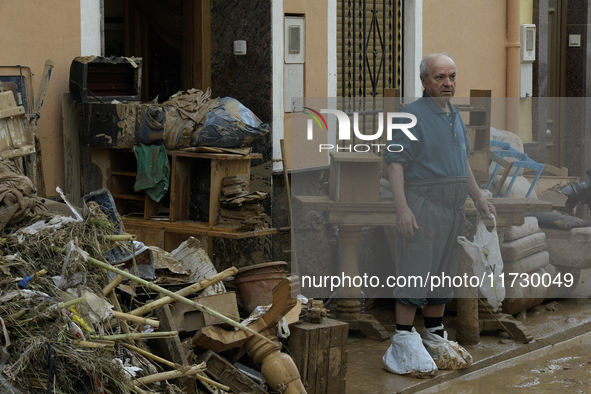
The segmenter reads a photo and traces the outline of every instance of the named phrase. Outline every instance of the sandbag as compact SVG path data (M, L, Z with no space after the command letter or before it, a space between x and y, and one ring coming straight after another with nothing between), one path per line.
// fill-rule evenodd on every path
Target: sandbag
M523 176L518 176L512 186L506 198L525 198L532 184ZM504 184L503 185L499 194L500 197L504 197L507 191L508 186L511 183L512 177L508 176ZM492 190L496 191L500 182L502 177L500 175L496 175L492 185ZM534 189L528 198L538 198L535 190Z
M507 242L503 242L500 246L503 261L513 262L543 250L546 248L545 235L542 231L519 239Z
M591 268L591 227L583 227L579 228L573 228L569 230L553 229L544 229L546 240L546 250L549 252L551 264L581 269Z
M530 213L526 213L526 217L534 217L538 220L538 224L540 228L545 228L568 230L574 228L586 227L590 227L591 223L583 219L567 215L561 213L551 212L532 212Z
M552 283L547 287L545 296L547 301L548 300L565 297L574 291L578 285L580 278L580 269L551 264L549 264L545 269L552 279ZM572 278L572 282L567 280Z
M539 232L539 228L538 221L536 217L526 217L523 224L520 226L512 226L504 229L504 241L510 241L515 240Z
M542 284L542 276L547 272L543 269L538 269L534 271L527 273L527 284L525 279L521 277L515 277L506 273L504 281L507 296L502 304L502 309L503 313L514 315L523 311L539 305L544 301L547 289ZM537 279L533 279L536 286L532 285L532 274L541 281L538 284Z
M549 263L550 259L548 251L541 251L525 257L516 261L512 262L504 262L504 273L527 273L533 271L537 269L546 267Z

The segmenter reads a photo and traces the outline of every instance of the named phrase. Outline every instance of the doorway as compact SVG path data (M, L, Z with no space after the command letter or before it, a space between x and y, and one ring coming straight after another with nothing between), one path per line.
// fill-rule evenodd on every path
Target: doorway
M564 44L566 41L566 0L549 0L548 5L548 89L547 94L548 98L547 139L547 151L548 163L559 168L563 167L565 163L564 156L564 108L565 86L565 69L566 49Z
M194 87L205 91L211 84L210 4L210 0L123 0L104 0L105 56L132 56L141 57L143 61L142 80L142 101L150 101L158 97L158 102L162 103L180 90L186 90Z

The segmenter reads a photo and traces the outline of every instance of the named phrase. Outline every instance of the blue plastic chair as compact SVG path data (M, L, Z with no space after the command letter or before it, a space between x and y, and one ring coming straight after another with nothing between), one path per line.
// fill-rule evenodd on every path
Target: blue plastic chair
M492 175L486 188L492 191L490 188L498 171L502 164L505 169L505 171L498 189L493 197L498 197L501 189L505 182L507 176L512 168L516 168L511 181L503 198L507 197L521 169L529 168L537 172L525 198L529 198L544 168L544 164L537 163L530 158L524 153L519 152L509 146L505 149L509 143L491 140L491 146L496 146L501 148L501 150L491 151L491 159L497 163ZM508 157L516 158L518 160L510 162L504 159Z

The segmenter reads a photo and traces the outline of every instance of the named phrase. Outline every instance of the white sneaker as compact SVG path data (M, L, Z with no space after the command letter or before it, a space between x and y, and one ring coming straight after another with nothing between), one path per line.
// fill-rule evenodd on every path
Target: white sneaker
M438 368L443 370L448 369L460 369L470 366L473 360L472 356L461 346L456 342L448 340L446 331L444 331L444 338L434 333L436 330L443 330L443 325L432 328L424 328L421 335L423 340L423 345L431 356Z
M428 377L434 375L437 370L436 364L423 345L421 337L413 327L412 332L396 330L395 334L391 339L391 344L382 358L384 367L388 371L392 373L422 378Z

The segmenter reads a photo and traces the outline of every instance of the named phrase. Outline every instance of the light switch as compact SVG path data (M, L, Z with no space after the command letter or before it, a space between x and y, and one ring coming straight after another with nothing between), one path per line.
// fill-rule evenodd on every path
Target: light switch
M247 51L247 47L246 42L245 40L237 40L235 41L234 42L234 54L237 55L246 55Z
M579 34L570 34L569 37L569 47L580 47L581 45L581 35Z

